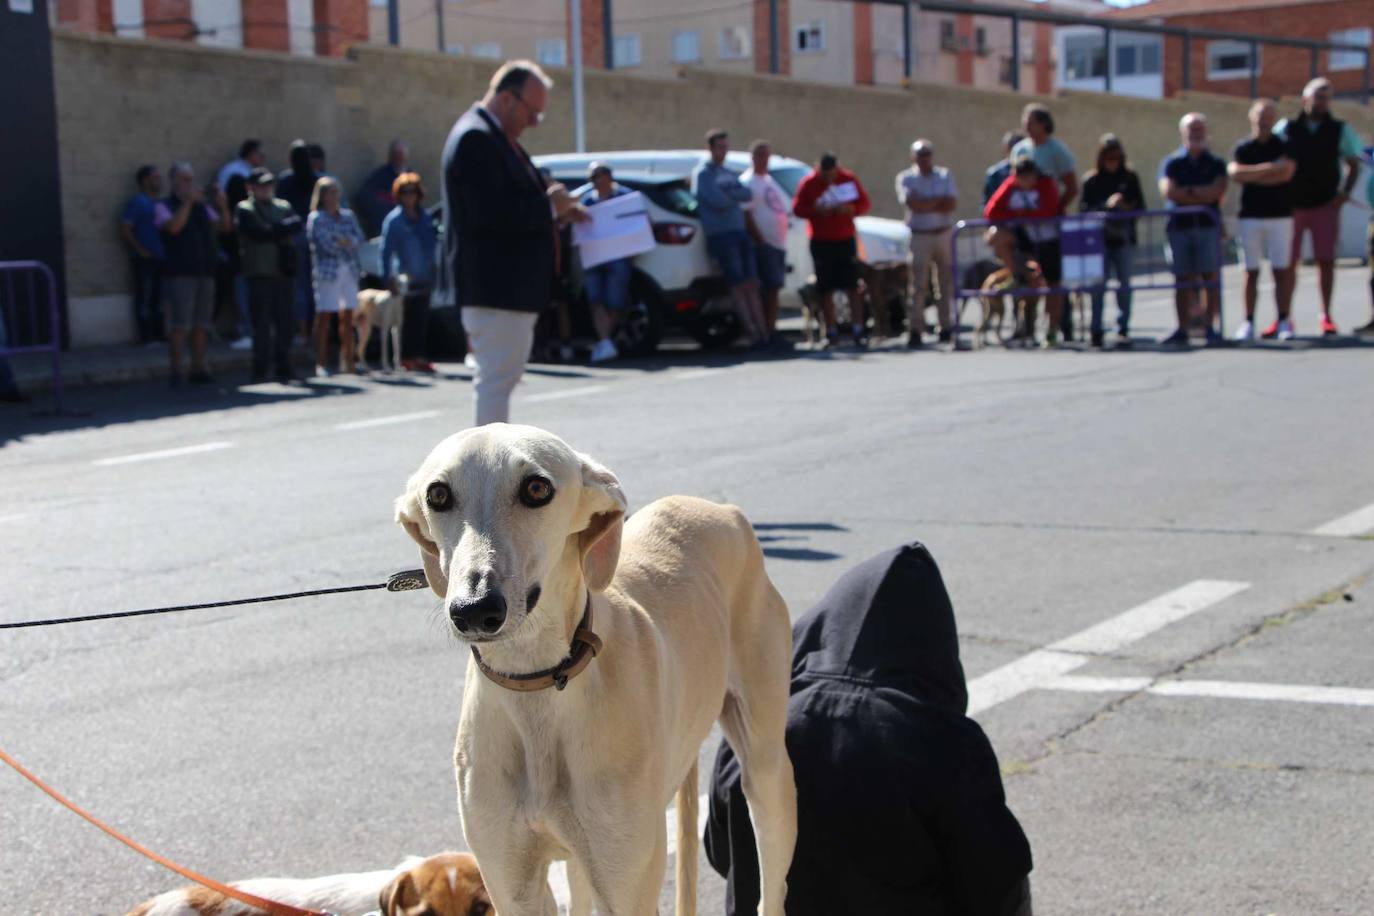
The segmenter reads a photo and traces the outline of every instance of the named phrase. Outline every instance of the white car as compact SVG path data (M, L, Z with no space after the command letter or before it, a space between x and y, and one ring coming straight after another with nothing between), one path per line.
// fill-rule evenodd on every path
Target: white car
M651 350L666 323L680 323L705 347L728 344L739 332L728 293L718 268L709 258L690 185L691 172L708 157L705 150L674 150L666 151L624 151L534 156L535 165L550 172L554 179L580 191L592 162L607 163L618 183L644 194L658 244L654 249L634 258L635 276L632 291L639 323L654 339L625 341L632 352ZM907 262L910 233L903 221L865 216L855 218L860 259L873 267ZM783 294L784 303L797 304L797 293L813 272L804 220L791 219L787 251L787 279ZM793 197L800 182L813 169L801 160L775 155L770 160L770 172L787 194ZM751 165L748 153L731 152L726 165L742 174ZM647 314L657 307L664 311L657 321Z

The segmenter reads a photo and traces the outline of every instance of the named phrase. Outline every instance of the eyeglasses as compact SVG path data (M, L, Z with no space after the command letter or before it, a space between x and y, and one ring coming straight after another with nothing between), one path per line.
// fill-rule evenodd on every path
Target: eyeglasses
M512 96L533 116L535 124L540 124L544 119L544 112L536 110L527 102L523 98L520 93L512 91Z

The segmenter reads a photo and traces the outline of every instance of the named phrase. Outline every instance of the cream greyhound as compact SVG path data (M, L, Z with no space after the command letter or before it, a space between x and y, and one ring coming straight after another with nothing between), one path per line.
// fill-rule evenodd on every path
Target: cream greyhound
M717 720L743 763L743 784L759 843L763 916L781 916L796 831L795 788L784 739L790 668L790 622L786 606L767 576L753 529L738 509L687 497L661 498L625 520L626 502L615 475L550 433L531 427L494 424L459 433L440 443L411 478L396 507L397 520L419 545L427 577L447 609L458 638L471 646L455 753L460 815L499 916L551 916L557 909L546 879L550 861L567 859L573 915L640 916L655 913L666 861L665 808L677 793L676 911L695 914L697 843L697 762L700 746Z

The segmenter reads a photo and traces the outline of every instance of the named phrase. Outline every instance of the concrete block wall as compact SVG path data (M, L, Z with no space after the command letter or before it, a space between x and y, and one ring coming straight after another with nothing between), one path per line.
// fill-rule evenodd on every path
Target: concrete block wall
M134 192L133 173L141 163L188 159L205 179L230 159L245 136L263 139L272 169L284 168L288 144L298 136L321 143L348 193L381 161L393 136L410 142L413 163L436 200L442 143L455 118L485 90L494 62L367 45L354 47L345 59L316 59L265 52L204 48L182 42L122 39L63 32L54 38L68 277L74 346L115 342L128 317L109 315L127 301L128 267L116 235L122 203ZM688 69L677 79L659 79L588 70L585 78L588 149L698 148L707 127L724 126L741 149L755 137L768 137L778 152L807 160L830 148L868 185L878 215L901 216L892 186L895 173L907 166L910 140L923 135L936 143L937 161L952 168L962 192L958 214L969 217L978 211L983 170L999 157L1000 134L1019 123L1020 108L1034 97L955 86L916 84L910 90L809 84L787 78ZM1047 100L1055 112L1060 136L1078 157L1080 172L1090 168L1098 135L1109 130L1119 134L1148 188L1158 160L1177 145L1177 119L1193 107L1209 113L1218 150L1227 150L1246 130L1244 99L1204 96L1150 102L1085 92ZM526 135L532 153L569 151L573 142L569 73L552 70L556 82L544 124ZM1374 116L1368 108L1340 108L1366 138L1374 134Z

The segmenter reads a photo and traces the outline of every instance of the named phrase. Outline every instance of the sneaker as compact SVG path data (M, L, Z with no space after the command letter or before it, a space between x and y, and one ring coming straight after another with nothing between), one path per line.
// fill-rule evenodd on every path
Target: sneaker
M252 349L253 344L253 340L251 336L242 336L229 344L230 349L238 351L247 351Z
M1184 328L1179 328L1175 332L1159 341L1161 346L1168 346L1186 348L1190 345L1188 332Z
M952 338L952 332L948 329L941 329L938 334L938 339L940 343L949 343Z
M620 354L614 343L608 339L598 340L592 349L590 359L590 363L600 363L616 359Z
M1093 349L1103 349L1105 345L1105 334L1101 331L1095 331L1090 333L1090 344Z
M473 371L477 371L478 365L473 353L469 351L464 358L464 365L466 369ZM407 363L411 361L403 361L403 368L409 369L410 367Z
M1255 338L1255 328L1252 320L1245 320L1234 335L1234 340L1241 342L1252 342Z
M923 340L923 334L919 331L911 331L908 336L908 341L907 345L908 349L917 350L922 349L924 345Z
M1210 347L1218 347L1224 345L1224 340L1223 336L1210 326L1205 330L1205 346Z
M1286 319L1279 322L1276 333L1277 339L1285 341L1291 340L1296 336L1291 321Z
M1328 315L1323 315L1320 320L1319 325L1320 332L1324 336L1335 336L1339 333L1337 327Z
M1047 336L1041 345L1042 349L1055 349L1059 348L1061 344L1060 333L1059 329L1051 327L1047 332Z
M316 365L314 373L315 377L328 378L332 376L333 372L323 365Z
M1276 339L1279 331L1280 320L1276 320L1264 329L1260 338L1268 340Z

